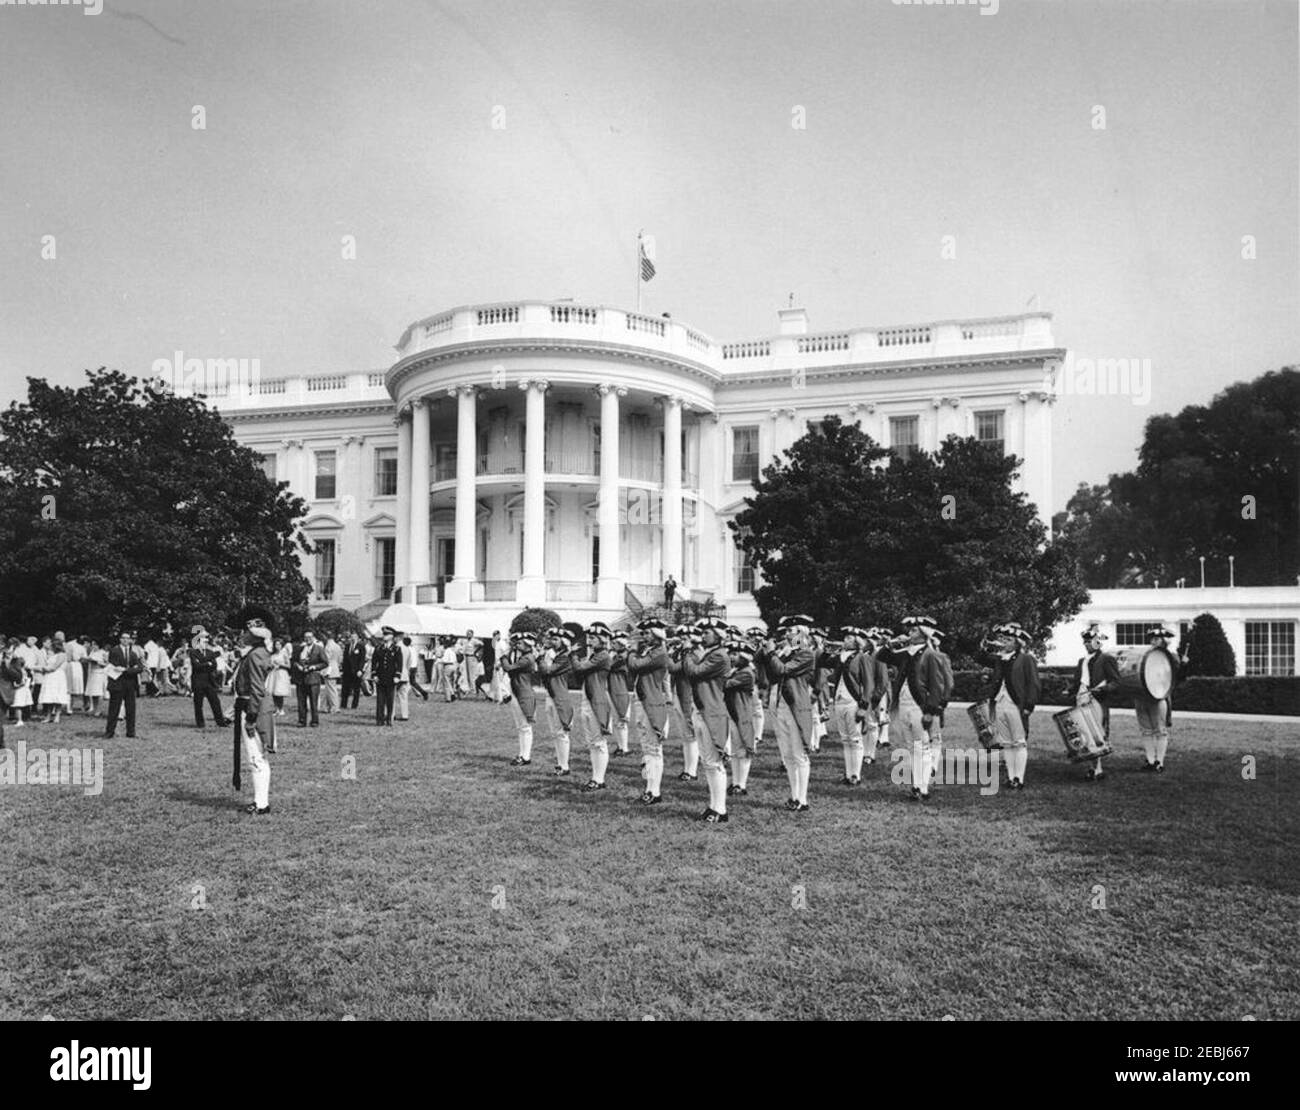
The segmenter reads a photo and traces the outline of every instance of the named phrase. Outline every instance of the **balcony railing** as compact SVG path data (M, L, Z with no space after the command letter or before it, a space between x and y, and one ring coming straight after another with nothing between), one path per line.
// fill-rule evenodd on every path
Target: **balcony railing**
M571 581L548 581L546 585L546 598L548 602L590 603L595 602L597 589L596 584L591 582Z
M435 463L434 468L434 481L439 482L455 480L457 476L457 463L453 460Z
M558 451L547 453L545 460L545 469L548 474L559 474L597 475L599 471L597 456L591 451Z
M515 602L517 594L517 580L483 580L470 582L470 602Z
M524 455L522 451L510 451L500 450L477 455L476 475L495 475L524 474Z
M416 604L441 604L444 600L444 582L416 584L415 597Z
M663 479L663 464L662 459L635 456L630 458L620 460L619 477L623 479L656 483L661 483Z

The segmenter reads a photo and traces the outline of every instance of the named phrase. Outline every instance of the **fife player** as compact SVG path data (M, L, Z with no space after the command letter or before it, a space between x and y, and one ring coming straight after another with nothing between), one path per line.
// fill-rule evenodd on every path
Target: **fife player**
M868 638L865 630L851 625L841 628L842 648L837 657L831 656L834 665L827 675L826 690L831 707L831 715L841 742L845 771L841 784L859 785L864 757L862 718L872 710L875 695L874 682L874 662L865 650Z
M728 645L732 668L724 683L724 697L731 724L731 734L734 738L732 763L734 782L726 788L728 796L746 796L748 779L757 744L756 719L761 720L761 714L755 710L757 676L754 665L755 651L749 642L739 638Z
M605 639L612 633L604 622L595 622L586 629L586 650L582 657L573 661L573 673L582 680L580 718L591 761L591 778L582 788L588 792L606 789L605 778L609 760L608 742L612 729L612 704L609 697L608 678L611 660Z
M639 642L629 655L627 666L636 694L633 717L644 761L645 790L639 799L642 804L652 805L661 803L661 786L664 767L663 744L667 734L668 714L666 699L666 686L669 657L666 647L666 630L661 620L647 619L638 626Z
M557 776L567 776L571 773L569 765L572 726L574 715L568 680L572 667L570 652L572 639L567 630L557 626L547 633L547 648L537 663L537 673L543 677L557 724L554 740L556 766L553 773Z
M726 823L729 819L726 808L727 788L727 773L724 761L724 751L728 736L728 716L724 694L725 679L731 668L730 659L723 645L720 633L727 628L725 622L715 618L705 618L696 623L699 642L692 652L684 653L680 662L682 672L690 680L692 691L692 725L699 744L699 752L709 790L710 804L699 819L707 823Z
M784 642L778 650L773 640L767 641L762 659L772 685L777 687L776 736L792 793L785 806L793 812L809 811L807 795L810 772L809 752L813 733L813 711L810 689L813 677L814 659L810 640L811 618L804 615L783 617L777 625Z
M530 764L533 739L533 730L537 703L534 682L536 674L535 639L529 633L511 633L509 650L500 664L510 683L511 696L508 700L516 728L519 748L517 756L509 762L511 766L525 766Z

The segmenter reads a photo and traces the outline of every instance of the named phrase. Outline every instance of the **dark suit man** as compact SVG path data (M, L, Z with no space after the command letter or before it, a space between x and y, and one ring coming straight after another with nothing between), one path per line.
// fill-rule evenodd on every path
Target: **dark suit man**
M114 738L118 717L125 706L126 738L136 738L136 703L139 692L139 676L145 667L143 653L133 645L131 635L124 632L120 637L118 646L111 649L108 656L108 667L121 669L117 676L108 678L109 704L108 717L104 738Z
M323 672L328 668L328 659L322 645L316 641L314 633L309 630L304 633L302 645L294 651L290 669L291 680L296 687L298 708L298 727L307 727L310 708L310 727L319 727L318 706Z
M360 637L353 633L344 649L341 680L342 689L341 700L341 708L357 708L362 690L362 683L367 661L367 655L365 643Z
M217 670L218 653L210 646L210 636L200 627L194 636L189 654L191 668L191 690L196 728L203 729L205 725L203 703L207 701L215 723L220 727L228 727L233 723L224 715L219 696L220 685Z
M383 630L384 640L375 650L371 659L372 678L375 684L376 708L376 725L392 727L393 721L395 687L399 679L406 677L403 673L403 654L400 646L396 642L396 630L385 626Z

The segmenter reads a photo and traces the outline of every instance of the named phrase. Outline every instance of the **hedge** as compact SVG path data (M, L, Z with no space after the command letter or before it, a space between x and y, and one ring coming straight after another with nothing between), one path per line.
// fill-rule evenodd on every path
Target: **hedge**
M1300 715L1300 677L1246 676L1224 677L1193 676L1180 681L1172 692L1173 710L1271 715ZM1073 667L1068 675L1055 672L1059 669L1040 668L1040 704L1046 706L1063 706L1074 704L1069 694L1073 681ZM956 671L952 701L973 701L989 697L994 690L988 671ZM1132 708L1133 702L1129 694L1122 692L1109 699L1111 707Z

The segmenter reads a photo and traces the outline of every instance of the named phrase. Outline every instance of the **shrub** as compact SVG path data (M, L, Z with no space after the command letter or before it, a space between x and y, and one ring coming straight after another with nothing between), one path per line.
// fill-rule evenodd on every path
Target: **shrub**
M322 639L331 632L337 639L342 640L354 632L360 635L365 636L365 625L352 611L341 608L331 608L320 613L312 623L313 628Z
M1271 715L1300 715L1300 677L1242 676L1192 676L1177 682L1171 697L1175 717L1178 710ZM996 691L990 671L957 671L954 676L953 701L964 702L986 699ZM1063 675L1040 668L1040 704L1044 706L1071 706L1072 675ZM1133 708L1133 698L1124 691L1110 696L1109 705L1118 708Z
M1185 658L1184 673L1190 676L1236 676L1235 655L1217 618L1207 612L1195 617L1187 641L1183 646Z
M543 608L527 607L514 617L509 627L510 632L527 632L536 634L561 624L561 618L556 612Z

